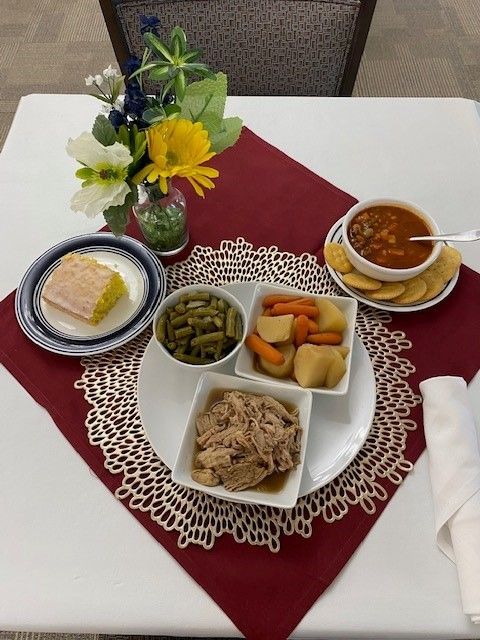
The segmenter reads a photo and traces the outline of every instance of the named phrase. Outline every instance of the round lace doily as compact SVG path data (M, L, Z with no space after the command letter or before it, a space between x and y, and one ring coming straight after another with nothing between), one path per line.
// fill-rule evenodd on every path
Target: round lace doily
M369 515L376 511L375 500L386 500L388 493L378 481L382 478L398 485L413 465L404 458L407 434L417 426L409 417L410 411L420 400L408 385L407 379L415 367L401 353L412 346L403 332L389 331L386 325L391 319L389 313L360 304L357 318L357 332L367 349L373 364L377 388L377 405L372 428L362 449L345 471L323 488L299 500L293 509L287 510L228 502L173 483L170 471L154 452L142 428L137 404L136 385L142 358L151 336L150 330L145 332L127 344L110 353L82 358L84 373L75 386L83 390L86 399L92 406L86 422L90 444L101 447L105 458L105 467L114 474L123 474L121 487L115 492L118 499L127 501L130 508L148 512L153 520L165 529L179 532L178 545L183 548L192 542L210 550L219 536L229 532L237 542L247 542L254 545L268 545L271 551L279 551L282 532L286 535L299 534L307 538L311 535L313 518L320 517L331 523L344 517L351 506L359 504ZM235 282L262 281L302 288L312 293L341 295L342 293L313 255L305 254L298 256L280 251L275 247L254 249L250 243L241 238L236 241L223 241L219 250L196 246L187 260L166 268L169 292L185 285L207 283L219 285Z

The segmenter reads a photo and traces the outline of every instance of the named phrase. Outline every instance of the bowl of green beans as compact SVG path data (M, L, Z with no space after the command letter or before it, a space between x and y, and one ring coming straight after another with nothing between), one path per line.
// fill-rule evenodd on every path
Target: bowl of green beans
M163 300L153 320L153 330L156 343L164 353L184 367L206 369L213 369L225 363L236 355L246 336L247 318L244 307L234 296L222 288L210 285L192 285L178 289Z

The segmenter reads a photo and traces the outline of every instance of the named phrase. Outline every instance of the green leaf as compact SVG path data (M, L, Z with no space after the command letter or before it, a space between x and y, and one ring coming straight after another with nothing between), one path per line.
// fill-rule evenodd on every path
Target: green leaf
M165 98L165 97L170 90L173 86L175 81L175 78L173 78L170 80L164 85L161 96L162 100L162 102Z
M132 176L137 172L138 168L138 164L144 155L146 150L147 145L147 141L145 139L136 150L133 155L133 159L131 164L129 168L129 175Z
M173 58L168 48L160 39L150 32L144 33L144 40L148 48L158 55L159 55L166 59L168 62L173 63Z
M156 107L145 110L142 115L142 119L150 124L165 119L166 116L165 111L162 107Z
M164 107L164 111L167 116L167 117L173 115L173 114L177 114L181 112L181 109L179 105L175 104L170 104Z
M227 76L221 72L216 74L215 79L206 79L189 84L186 88L185 95L181 103L181 117L190 119L194 122L198 121L202 122L211 135L219 130L222 123L226 100L227 92Z
M128 129L126 125L122 124L119 128L119 130L116 137L117 137L117 141L121 143L125 146L130 149L130 138Z
M199 50L193 50L184 54L182 57L184 63L191 63L195 62L199 59L201 55L201 51Z
M103 214L106 222L110 229L114 234L116 236L120 236L124 234L129 220L130 209L135 203L137 199L136 192L136 188L134 193L133 189L126 197L124 204L108 208Z
M179 46L180 52L179 50L179 55L183 55L186 50L186 46L187 42L185 33L183 29L179 26L175 26L171 32L171 36L172 44L174 38L178 40Z
M167 65L162 65L155 66L149 73L149 79L155 81L163 81L169 78L171 69L171 67Z
M116 133L115 129L108 119L103 115L101 114L96 117L92 130L92 133L99 143L105 146L109 146L114 144L117 140Z
M179 70L175 78L175 83L174 83L176 98L178 101L182 101L185 95L186 85L186 80L184 72L181 70Z
M129 76L129 79L132 79L137 76L156 67L158 64L158 62L153 62L141 66L134 72Z
M225 150L227 148L234 145L237 141L240 135L242 127L242 120L238 117L231 117L223 120L220 130L209 137L212 145L212 149L218 154Z

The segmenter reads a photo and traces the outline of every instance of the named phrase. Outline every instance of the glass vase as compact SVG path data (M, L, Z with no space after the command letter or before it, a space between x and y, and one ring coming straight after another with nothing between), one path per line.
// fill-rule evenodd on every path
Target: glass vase
M180 252L188 243L189 238L186 209L186 201L183 193L169 183L167 194L162 193L157 184L147 186L139 185L139 202L132 208L147 245L159 256L170 256Z

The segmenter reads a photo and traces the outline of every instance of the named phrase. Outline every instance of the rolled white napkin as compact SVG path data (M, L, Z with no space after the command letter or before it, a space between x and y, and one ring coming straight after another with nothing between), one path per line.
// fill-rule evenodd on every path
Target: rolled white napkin
M429 458L429 467L434 504L437 543L441 550L456 564L464 613L471 617L472 622L480 624L480 453L474 418L469 405L466 382L462 378L446 376L425 380L420 385L423 401L424 426Z

